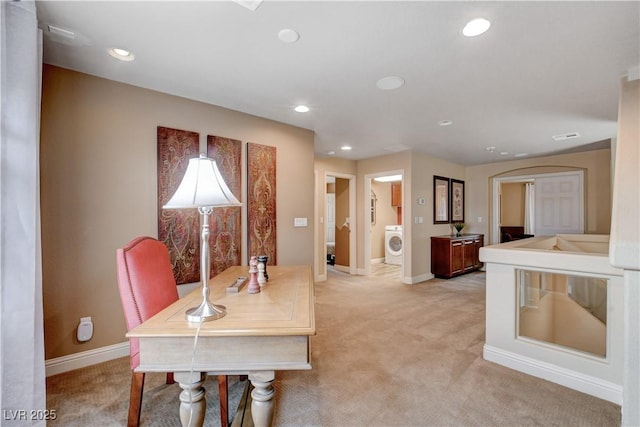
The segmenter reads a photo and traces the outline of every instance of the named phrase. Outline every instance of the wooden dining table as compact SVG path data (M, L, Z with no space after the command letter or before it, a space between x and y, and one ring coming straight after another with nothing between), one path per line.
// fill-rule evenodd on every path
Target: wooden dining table
M206 404L203 384L207 374L234 374L247 375L252 385L250 410L254 425L259 427L270 426L273 420L275 403L275 370L311 370L310 336L315 335L314 288L312 272L310 266L268 266L268 279L259 293L251 294L247 292L248 284L236 293L227 293L227 287L235 283L237 278L243 276L249 277L249 267L235 266L229 268L209 281L210 301L226 307L227 314L221 319L200 323L186 321L185 312L190 308L199 305L203 300L202 287L197 288L128 333L127 337L140 339L140 364L136 370L142 372L173 372L182 390L180 394L180 418L183 426L203 426Z

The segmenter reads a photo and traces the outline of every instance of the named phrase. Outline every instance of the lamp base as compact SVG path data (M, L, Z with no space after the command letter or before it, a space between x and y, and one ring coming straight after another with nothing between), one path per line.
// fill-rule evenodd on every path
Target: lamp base
M186 317L187 321L192 322L205 322L214 320L219 319L223 317L227 314L225 306L219 305L214 304L207 300L205 300L199 305L201 306L191 308L186 311Z

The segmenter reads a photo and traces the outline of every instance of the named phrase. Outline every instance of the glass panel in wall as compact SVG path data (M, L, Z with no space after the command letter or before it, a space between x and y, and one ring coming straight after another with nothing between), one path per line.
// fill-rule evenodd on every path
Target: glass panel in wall
M516 269L518 293L518 335L588 353L597 356L606 357L607 288L608 280L598 277L581 276L521 269Z

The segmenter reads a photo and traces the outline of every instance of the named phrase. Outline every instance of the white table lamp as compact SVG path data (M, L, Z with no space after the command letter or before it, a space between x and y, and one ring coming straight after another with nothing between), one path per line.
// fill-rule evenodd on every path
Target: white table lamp
M186 313L187 320L193 322L203 322L218 319L226 315L226 307L211 303L209 299L210 292L208 282L210 274L209 217L214 207L240 206L242 205L232 193L222 177L215 161L201 153L199 158L190 159L185 175L173 196L162 208L167 209L174 209L197 208L201 215L201 238L200 279L202 286L203 301L199 306L188 309Z

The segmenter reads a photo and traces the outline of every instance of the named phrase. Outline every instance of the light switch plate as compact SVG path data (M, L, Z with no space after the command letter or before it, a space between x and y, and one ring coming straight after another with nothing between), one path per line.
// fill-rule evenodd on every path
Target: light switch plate
M308 223L306 216L305 218L294 218L294 227L307 227Z

